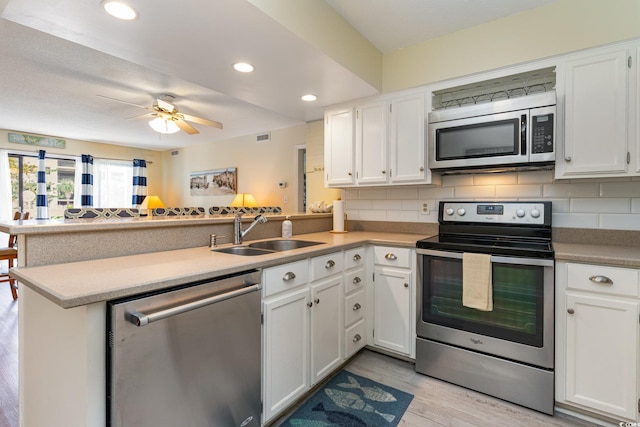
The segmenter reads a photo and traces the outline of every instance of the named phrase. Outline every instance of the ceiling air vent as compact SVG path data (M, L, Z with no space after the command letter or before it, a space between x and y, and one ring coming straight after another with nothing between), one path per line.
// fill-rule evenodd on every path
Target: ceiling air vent
M269 131L268 133L258 134L256 137L256 142L259 143L267 142L271 140L271 136Z
M179 155L179 150L173 150L170 152L171 156L175 156Z

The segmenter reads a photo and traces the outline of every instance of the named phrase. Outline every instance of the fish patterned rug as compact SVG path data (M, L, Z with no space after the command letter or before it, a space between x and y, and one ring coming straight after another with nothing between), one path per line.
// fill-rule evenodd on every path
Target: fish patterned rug
M296 410L281 426L312 427L378 427L397 426L402 416L413 399L413 395L342 370L324 386L315 393Z

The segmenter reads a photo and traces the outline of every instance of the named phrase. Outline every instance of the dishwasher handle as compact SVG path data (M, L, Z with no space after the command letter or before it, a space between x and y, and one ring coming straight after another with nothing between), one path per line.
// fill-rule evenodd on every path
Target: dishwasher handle
M136 311L130 313L127 320L139 327L144 326L150 323L161 320L196 309L223 301L256 291L258 291L262 288L260 284L254 284L249 286L217 295L194 301L166 309L146 314Z

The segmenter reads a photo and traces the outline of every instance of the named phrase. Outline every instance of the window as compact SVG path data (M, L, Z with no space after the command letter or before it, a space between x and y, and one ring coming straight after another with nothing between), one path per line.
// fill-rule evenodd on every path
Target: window
M132 200L133 166L131 161L126 161L95 159L93 171L94 173L94 207L115 207L120 208L132 206Z

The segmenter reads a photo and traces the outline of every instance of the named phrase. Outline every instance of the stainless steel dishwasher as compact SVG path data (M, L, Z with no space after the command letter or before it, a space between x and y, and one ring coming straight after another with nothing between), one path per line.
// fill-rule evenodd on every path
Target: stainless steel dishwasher
M261 361L261 315L260 270L253 270L235 275L217 278L188 285L172 290L109 302L107 313L107 409L108 425L135 427L154 426L233 426L252 427L260 425L261 401L260 395Z

